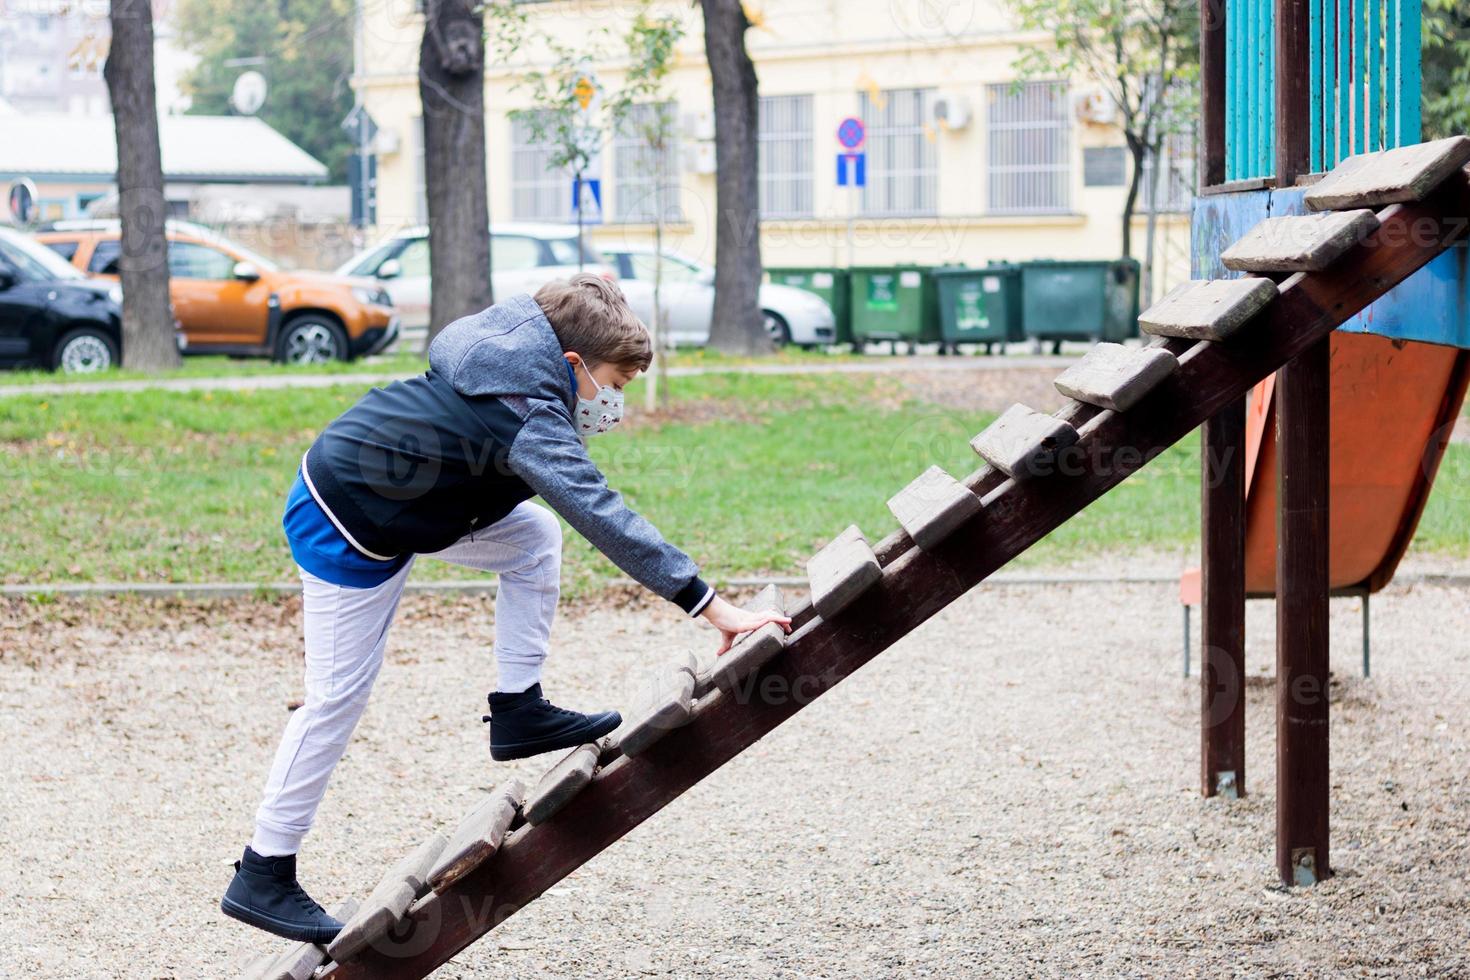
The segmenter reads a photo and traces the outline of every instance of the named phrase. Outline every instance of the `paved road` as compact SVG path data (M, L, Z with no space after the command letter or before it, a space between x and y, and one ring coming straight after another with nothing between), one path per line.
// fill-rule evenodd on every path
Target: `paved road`
M187 391L225 391L377 385L410 376L404 373L363 371L347 374L276 373L259 375L157 378L87 382L50 382L20 385L0 385L0 397L28 395L52 396L152 390ZM1065 356L1026 356L998 357L959 356L875 357L862 362L836 361L830 364L761 364L670 367L667 374L672 377L727 373L774 375L816 374L862 374L913 371L985 371L1048 367L1060 369L1076 360Z

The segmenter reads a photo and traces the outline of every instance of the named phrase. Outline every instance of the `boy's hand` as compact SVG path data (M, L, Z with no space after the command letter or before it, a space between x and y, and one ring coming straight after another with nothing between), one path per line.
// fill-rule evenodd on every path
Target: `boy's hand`
M790 632L791 617L772 611L752 612L734 606L716 594L700 615L721 632L721 643L716 655L721 655L729 650L738 636L770 623L780 624L786 632Z

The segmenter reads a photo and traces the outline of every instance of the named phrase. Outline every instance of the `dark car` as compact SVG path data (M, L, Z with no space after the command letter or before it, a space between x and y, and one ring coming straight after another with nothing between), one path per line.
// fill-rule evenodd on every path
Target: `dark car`
M7 228L0 228L0 365L32 365L74 373L95 372L120 365L121 341L121 291L117 285L89 280L58 255L27 236Z

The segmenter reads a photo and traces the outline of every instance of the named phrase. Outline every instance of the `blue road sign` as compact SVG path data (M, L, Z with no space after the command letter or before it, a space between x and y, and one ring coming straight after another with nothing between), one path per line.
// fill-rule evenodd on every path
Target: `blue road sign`
M580 180L574 178L572 182L571 209L571 220L576 221L579 201L581 205L581 224L602 224L603 218L601 196L601 180L594 178L584 178Z
M850 151L855 150L865 142L865 127L862 121L855 117L847 117L841 121L837 130L837 137L841 146Z
M865 160L866 154L861 152L838 153L836 158L837 178L837 186L844 186L865 187Z

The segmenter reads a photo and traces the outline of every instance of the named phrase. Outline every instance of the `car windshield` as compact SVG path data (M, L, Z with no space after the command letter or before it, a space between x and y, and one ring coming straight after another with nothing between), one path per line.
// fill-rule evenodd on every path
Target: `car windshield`
M239 256L239 261L248 262L256 266L258 271L265 272L272 272L279 271L279 264L233 241L217 234L199 235L206 243L213 244L234 252Z
M36 242L28 236L0 228L0 257L15 267L20 275L31 280L64 280L85 279L84 275L67 261L50 249Z
M577 255L577 238L550 238L545 240L555 265L574 266L578 264ZM604 265L604 257L588 242L582 247L582 264L587 265Z

